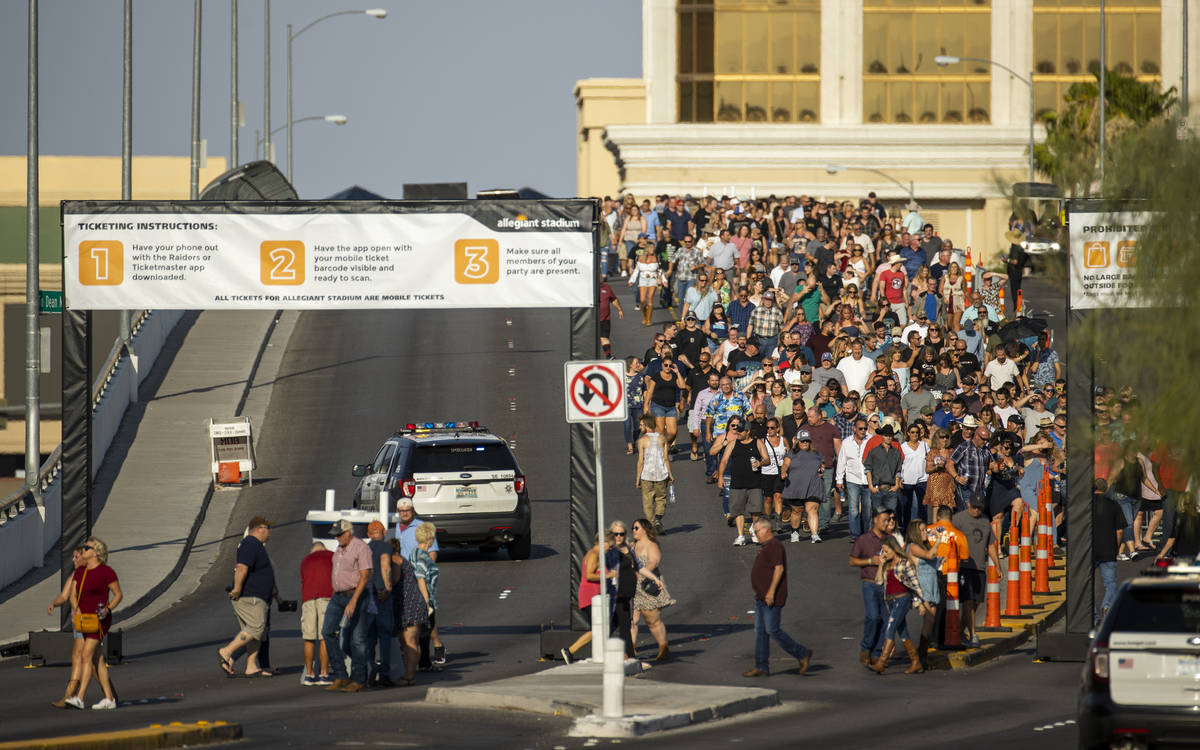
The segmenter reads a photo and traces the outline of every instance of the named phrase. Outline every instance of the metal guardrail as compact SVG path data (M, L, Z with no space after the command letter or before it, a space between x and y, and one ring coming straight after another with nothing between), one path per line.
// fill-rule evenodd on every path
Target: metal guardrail
M92 389L91 409L93 414L106 393L124 353L121 339L117 339ZM35 502L28 484L20 490L0 500L0 527L4 526L8 521L17 517ZM61 442L40 469L37 482L40 492L44 492L57 478L62 470L62 447ZM134 337L151 313L147 310L136 311L131 322L130 339Z

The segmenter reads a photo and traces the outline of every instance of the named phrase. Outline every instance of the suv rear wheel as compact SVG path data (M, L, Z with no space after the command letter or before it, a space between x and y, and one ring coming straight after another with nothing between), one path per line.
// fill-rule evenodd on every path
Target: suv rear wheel
M507 549L510 559L517 560L527 560L531 555L531 535L517 537L514 541L507 543Z

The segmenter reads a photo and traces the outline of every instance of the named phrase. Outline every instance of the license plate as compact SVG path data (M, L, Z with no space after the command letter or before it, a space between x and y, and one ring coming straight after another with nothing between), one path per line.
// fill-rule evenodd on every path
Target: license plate
M1200 676L1200 657L1192 657L1178 657L1176 665L1176 676L1183 677L1195 677Z
M460 487L456 488L456 499L473 498L477 498L477 489L474 487L467 486L469 487Z

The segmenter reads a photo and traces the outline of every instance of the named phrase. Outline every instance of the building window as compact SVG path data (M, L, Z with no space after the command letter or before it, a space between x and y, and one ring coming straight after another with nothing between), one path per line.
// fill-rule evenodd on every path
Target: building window
M986 124L989 120L991 66L984 63L967 62L940 68L933 59L938 55L990 59L991 0L863 0L863 119L868 123Z
M678 109L680 122L763 122L782 123L819 121L820 0L678 0Z
M1034 64L1034 107L1039 117L1059 109L1068 88L1077 82L1095 82L1100 68L1100 29L1099 0L1034 0L1032 25ZM1161 83L1161 3L1144 0L1108 0L1105 5L1107 70L1137 77L1140 81Z

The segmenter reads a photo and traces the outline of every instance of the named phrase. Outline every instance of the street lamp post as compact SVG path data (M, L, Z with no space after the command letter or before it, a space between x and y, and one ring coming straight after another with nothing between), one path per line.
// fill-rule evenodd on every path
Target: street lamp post
M287 135L287 178L294 184L293 161L293 78L292 47L294 40L306 31L322 21L341 15L365 15L379 19L384 19L387 15L386 9L349 10L331 13L314 20L293 34L291 24L287 25L288 44L287 49L287 106L288 110ZM266 140L270 141L269 133Z
M1030 72L1028 79L1024 78L1006 65L986 58L952 56L948 55L937 55L934 63L942 67L967 61L985 63L1005 70L1018 80L1029 87L1029 174L1028 179L1031 184L1035 181L1034 134L1035 107L1034 98L1033 71Z
M349 118L344 115L334 114L321 116L310 116L297 119L292 122L293 125L309 121L322 120L340 126L347 124ZM255 153L257 156L258 146L264 142L257 130L255 131ZM282 130L288 127L286 123L273 130L271 135L277 134ZM269 135L266 140L270 141Z
M825 171L832 175L848 169L854 169L871 172L879 175L889 180L907 192L911 202L916 203L915 195L912 180L906 186L895 178L888 174L880 170L869 167L850 167L830 164L825 166Z

